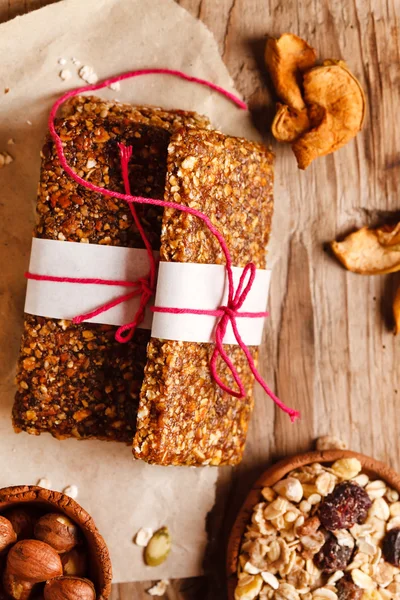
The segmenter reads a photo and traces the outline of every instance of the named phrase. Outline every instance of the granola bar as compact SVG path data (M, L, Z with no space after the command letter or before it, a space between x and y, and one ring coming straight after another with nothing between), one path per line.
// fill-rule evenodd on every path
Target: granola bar
M253 405L253 377L243 353L237 345L226 346L228 354L239 372L247 392L245 398L238 399L221 390L210 376L209 364L213 348L212 344L161 340L152 338L148 347L148 358L141 392L136 435L133 446L134 455L151 463L166 465L218 465L239 463L243 453L250 415ZM219 132L185 128L172 136L168 151L168 164L165 199L189 205L208 215L224 235L235 265L241 267L252 261L259 268L265 268L265 251L269 236L273 206L273 155L261 145L238 138L227 137ZM161 259L166 261L208 263L224 263L224 257L218 243L200 219L179 211L168 209L164 211L160 251ZM233 388L234 382L229 372L220 364L224 382ZM257 360L257 348L251 347L252 356Z
M134 431L140 390L146 358L146 348L150 335L149 331L138 329L130 343L120 344L114 340L116 327L86 323L75 325L70 322L25 314L17 379L18 388L13 411L14 430L38 435L45 431L60 439L73 436L79 439L94 438L131 442ZM133 146L130 175L132 193L150 197L163 198L168 144L172 132L183 125L209 127L207 118L191 113L109 103L93 97L77 97L67 106L57 124L57 129L64 143L67 160L81 176L100 186L123 191L119 162L117 141ZM143 244L126 203L90 191L76 184L61 168L53 143L49 138L43 148L41 174L38 195L36 237L58 240L142 248ZM162 209L141 205L137 211L154 249L158 249L160 244Z

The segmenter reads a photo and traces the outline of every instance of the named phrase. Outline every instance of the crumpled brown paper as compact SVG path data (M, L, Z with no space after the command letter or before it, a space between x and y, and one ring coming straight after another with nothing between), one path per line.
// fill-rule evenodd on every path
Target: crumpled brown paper
M100 78L137 68L150 67L170 67L210 80L232 91L232 82L219 56L216 43L208 30L171 0L65 0L0 26L0 152L8 151L15 161L0 169L1 235L0 326L0 453L1 457L0 486L36 483L39 478L47 477L58 491L73 483L79 487L78 501L93 515L110 548L116 582L166 577L188 577L200 574L206 542L205 517L214 504L217 469L161 468L133 461L130 448L114 443L68 440L60 442L46 435L37 438L24 434L13 434L10 416L14 392L13 380L19 347L25 290L24 272L28 265L40 160L39 155L46 129L46 121L51 103L65 90L85 84L77 75L78 67L70 61L72 57L93 68ZM107 90L105 96L123 101L194 110L205 113L210 117L215 127L227 133L256 138L248 114L208 89L166 76L147 76L122 84L119 92ZM173 549L167 563L157 568L146 567L142 560L142 550L131 542L135 532L142 527L158 527L168 524L173 538ZM58 75L63 68L71 71L72 78L64 82ZM66 65L58 65L58 59L66 59Z

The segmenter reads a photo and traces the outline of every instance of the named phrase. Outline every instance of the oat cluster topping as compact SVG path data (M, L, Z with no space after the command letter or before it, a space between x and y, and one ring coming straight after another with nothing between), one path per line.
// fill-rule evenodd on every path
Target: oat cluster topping
M255 506L241 546L238 569L238 581L234 600L400 600L400 504L398 492L392 489L382 480L372 479L363 471L358 458L342 458L328 466L316 463L294 470L272 487L262 489L260 502Z

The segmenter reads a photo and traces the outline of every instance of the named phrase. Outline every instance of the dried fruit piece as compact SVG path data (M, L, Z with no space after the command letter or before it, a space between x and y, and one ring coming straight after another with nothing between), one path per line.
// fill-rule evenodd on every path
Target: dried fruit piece
M150 566L157 566L163 563L167 558L171 549L171 537L167 527L163 527L154 533L154 534L145 548L144 557L146 564Z
M365 522L370 507L372 503L370 498L363 488L351 481L345 481L338 485L331 494L326 497L321 504L318 511L318 515L322 524L327 530L332 531L339 529L347 529L351 527L356 523L360 524Z
M302 95L300 86L301 78L301 72L315 65L316 57L316 51L302 39L294 34L285 33L278 39L270 38L267 42L265 53L265 61L273 82L277 95L290 107L296 110L301 110L305 108L305 104Z
M336 585L338 597L338 600L360 600L363 594L363 590L358 587L353 581L349 575L346 575L338 581Z
M394 332L396 336L400 331L400 287L398 287L393 302L393 314L395 326Z
M386 235L387 230L387 226L375 229L364 227L350 234L341 242L332 241L331 247L336 257L348 270L365 275L376 275L389 273L398 271L400 268L400 245L388 243L388 239Z
M334 152L347 143L361 130L365 115L365 96L360 84L343 61L325 60L322 66L315 67L306 72L303 78L304 98L307 106L316 106L320 112L319 120L315 124L315 117L310 119L313 123L313 127L294 143L292 147L300 169L306 169L315 158Z
M400 567L400 528L394 528L387 532L383 540L382 549L383 555L385 560L396 567Z
M277 110L271 128L272 133L275 139L280 142L292 143L299 139L302 134L310 128L310 121L308 116L307 109L297 110L289 106L278 103L277 106Z
M349 563L350 563L353 552L353 548L344 545L340 545L334 535L329 533L325 542L325 543L319 552L315 555L314 560L317 567L327 573L332 573L338 570L344 570Z

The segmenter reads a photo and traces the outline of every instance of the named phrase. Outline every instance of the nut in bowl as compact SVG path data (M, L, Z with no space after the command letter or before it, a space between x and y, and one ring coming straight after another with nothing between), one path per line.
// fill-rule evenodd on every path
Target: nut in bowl
M228 575L229 600L397 600L400 596L400 476L383 463L351 451L329 450L301 455L282 461L265 472L253 487L235 522L229 542L227 567Z
M0 556L2 572L0 583L0 600L106 600L110 597L112 576L110 559L106 545L89 514L73 500L64 494L33 486L19 486L0 489Z

